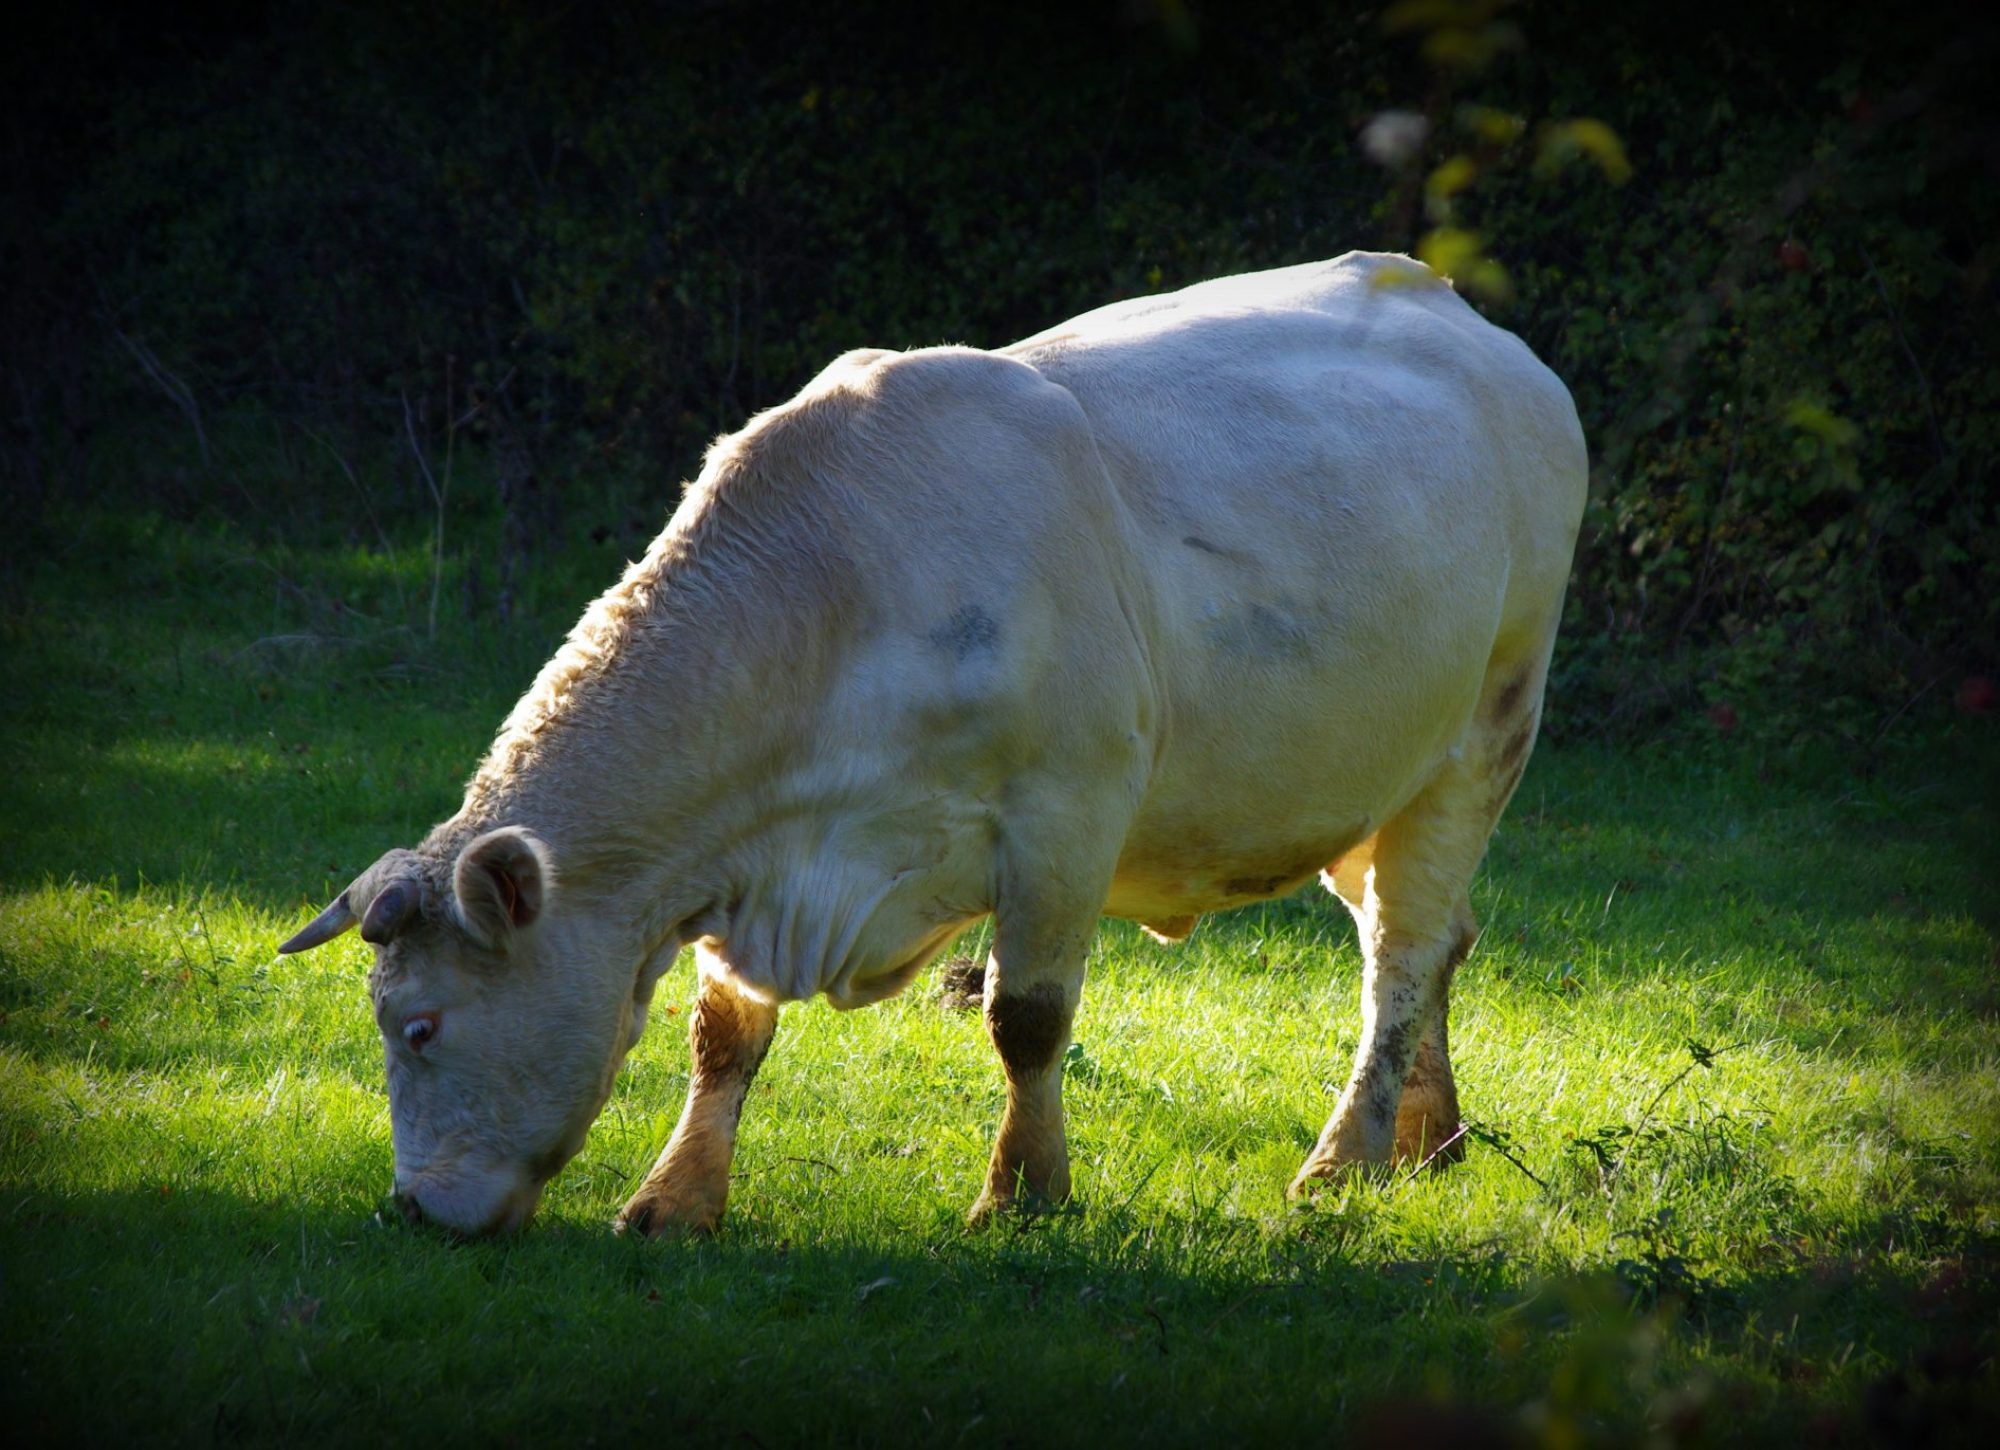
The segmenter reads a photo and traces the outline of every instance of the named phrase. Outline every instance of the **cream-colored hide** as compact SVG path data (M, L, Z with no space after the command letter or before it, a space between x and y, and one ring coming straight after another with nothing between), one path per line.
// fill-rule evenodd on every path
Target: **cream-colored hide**
M1445 1031L1447 984L1475 935L1466 887L1531 750L1585 487L1585 449L1568 393L1516 338L1486 323L1428 271L1399 256L1352 255L1108 307L996 353L957 348L848 354L792 399L722 440L648 555L593 607L510 716L454 819L370 869L287 949L360 925L379 953L371 985L389 1064L398 1192L407 1209L469 1233L517 1226L586 1132L640 1028L655 980L686 944L698 949L692 1083L681 1123L619 1222L649 1232L718 1222L740 1108L784 1002L818 994L849 1007L894 994L967 923L995 914L984 1014L1007 1077L1007 1107L975 1213L1069 1193L1059 1074L1098 916L1133 917L1166 938L1185 935L1199 914L1285 893L1318 874L1352 909L1366 952L1361 1046L1347 1087L1294 1185L1450 1146L1459 1124Z

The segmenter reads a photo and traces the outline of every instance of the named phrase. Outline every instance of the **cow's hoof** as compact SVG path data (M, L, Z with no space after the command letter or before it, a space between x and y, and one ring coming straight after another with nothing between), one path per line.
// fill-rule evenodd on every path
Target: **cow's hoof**
M1307 1200L1321 1193L1352 1183L1384 1180L1392 1174L1394 1165L1384 1162L1370 1162L1358 1159L1337 1159L1329 1157L1309 1159L1286 1190L1287 1199L1295 1202Z
M984 1227L1003 1217L1028 1218L1077 1211L1082 1207L1075 1198L1067 1194L1058 1198L1028 1190L1001 1197L987 1190L966 1213L967 1227L976 1229Z
M1439 1132L1434 1125L1426 1124L1422 1133L1398 1138L1395 1153L1398 1167L1438 1171L1462 1161L1466 1151L1466 1133L1457 1125Z
M647 1237L706 1235L715 1231L722 1220L722 1205L682 1203L664 1195L642 1195L633 1198L621 1209L614 1220L614 1231L621 1234L634 1233Z

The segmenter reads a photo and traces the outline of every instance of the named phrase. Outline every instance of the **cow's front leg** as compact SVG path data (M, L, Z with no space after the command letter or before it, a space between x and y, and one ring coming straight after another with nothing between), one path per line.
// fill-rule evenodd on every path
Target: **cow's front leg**
M995 945L985 979L984 1020L1006 1075L1006 1101L983 1190L967 1216L976 1225L1003 1209L1061 1204L1069 1199L1071 1188L1061 1095L1063 1060L1083 982L1084 966L1101 899L1084 904L1073 900L1059 909L1052 903L1001 905L997 912Z
M738 1123L747 1091L775 1033L778 1008L739 991L707 950L697 946L698 990L690 1024L691 1078L684 1110L661 1156L617 1218L618 1227L656 1235L671 1229L705 1231L715 1228L723 1215Z

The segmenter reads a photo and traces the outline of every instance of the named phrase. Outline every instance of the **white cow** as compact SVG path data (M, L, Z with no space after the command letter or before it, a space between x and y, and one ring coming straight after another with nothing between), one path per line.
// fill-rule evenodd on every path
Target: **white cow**
M370 987L387 1060L398 1194L407 1211L469 1233L520 1226L601 1109L662 972L692 943L699 968L691 1087L678 1127L619 1221L644 1232L717 1223L743 1098L785 1002L821 994L845 1008L893 995L969 922L996 916L983 1013L1006 1074L1006 1108L974 1215L1069 1194L1060 1067L1099 915L1133 918L1171 940L1202 914L1286 893L1318 873L1354 913L1365 950L1361 1043L1348 1085L1291 1189L1445 1143L1460 1123L1445 1039L1447 984L1476 934L1466 888L1531 750L1585 489L1586 451L1568 392L1518 339L1482 320L1433 274L1401 256L1354 254L1110 306L995 353L955 347L844 355L795 397L722 440L649 553L593 606L510 715L457 812L412 851L390 851L281 950L305 950L356 924L377 953Z

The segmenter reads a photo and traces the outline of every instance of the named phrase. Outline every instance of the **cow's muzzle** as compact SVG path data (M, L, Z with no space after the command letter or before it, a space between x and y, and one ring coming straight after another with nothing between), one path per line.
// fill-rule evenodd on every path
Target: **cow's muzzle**
M496 1175L482 1175L471 1180L440 1184L417 1181L395 1189L391 1200L406 1223L412 1226L432 1225L469 1238L510 1234L526 1225L538 1206L543 1184L534 1180L495 1181Z

